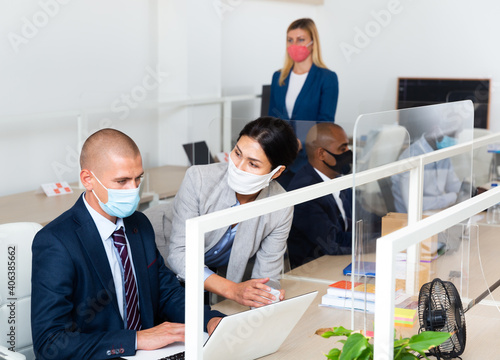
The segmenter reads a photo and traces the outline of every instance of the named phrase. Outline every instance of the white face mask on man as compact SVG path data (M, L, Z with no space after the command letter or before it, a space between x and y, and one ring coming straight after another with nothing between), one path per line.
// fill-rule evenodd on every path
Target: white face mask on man
M258 175L254 174L238 169L232 160L231 156L229 156L228 177L228 185L237 193L243 195L249 195L254 194L258 192L264 188L268 186L273 176L278 172L281 167L281 165L277 167L269 173L264 175Z

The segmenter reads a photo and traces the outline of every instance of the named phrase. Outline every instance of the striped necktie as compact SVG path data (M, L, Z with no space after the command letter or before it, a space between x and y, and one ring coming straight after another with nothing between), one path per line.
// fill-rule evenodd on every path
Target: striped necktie
M138 304L138 296L137 287L130 259L128 252L126 238L122 227L121 227L112 234L114 245L118 251L123 266L124 274L124 282L126 307L127 325L128 329L135 330L141 330L141 322Z

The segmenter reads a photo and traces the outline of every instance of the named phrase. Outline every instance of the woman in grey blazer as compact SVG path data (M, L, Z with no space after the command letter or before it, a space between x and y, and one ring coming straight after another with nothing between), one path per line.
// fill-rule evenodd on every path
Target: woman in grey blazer
M262 117L247 124L240 133L236 146L230 154L229 162L190 167L175 198L171 233L167 260L170 267L181 279L185 279L185 221L188 219L286 192L275 180L295 159L298 149L297 139L291 126L285 121L270 117ZM244 305L257 307L275 300L275 296L269 293L272 288L280 288L279 278L283 265L283 257L293 216L293 208L288 208L207 233L205 237L205 290L218 294ZM243 282L245 270L250 260L254 261L251 279ZM227 268L226 278L214 273L211 268ZM279 294L280 300L285 296L282 289Z

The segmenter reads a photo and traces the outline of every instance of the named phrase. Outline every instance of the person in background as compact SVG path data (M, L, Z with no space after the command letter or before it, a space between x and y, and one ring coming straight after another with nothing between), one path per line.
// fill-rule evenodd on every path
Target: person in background
M294 120L321 122L334 122L338 99L339 89L338 78L335 72L328 69L324 63L321 54L320 40L316 26L313 20L308 18L304 18L293 21L289 26L286 33L286 53L283 68L273 74L268 115L287 120ZM280 183L285 187L293 176L308 160L302 147L308 128L296 123L291 123L300 141L299 148L300 152L295 162L280 179Z
M350 254L352 249L352 189L348 189L295 205L293 221L288 241L288 250L291 267L294 268L323 255L333 255ZM305 145L308 161L293 177L287 189L289 191L330 180L350 172L352 164L352 152L348 146L348 138L344 130L338 125L330 123L320 123L313 126L307 134Z
M436 210L446 208L456 203L462 182L456 175L450 158L448 158L424 165L423 203L422 204L422 210ZM451 146L456 144L457 126L450 120L445 126L439 125L435 125L412 144L400 155L399 159L402 159L420 155ZM409 172L404 172L391 177L394 200L394 204L397 212L403 213L407 213L409 194Z
M156 349L185 338L185 293L174 275L166 266L156 247L153 229L145 215L135 211L139 202L139 191L142 177L144 173L139 149L132 139L120 131L112 129L102 129L90 136L84 143L80 159L81 168L80 179L86 190L73 207L46 226L36 234L32 247L32 288L31 321L34 349L37 359L105 359L134 355L138 349L150 350ZM223 314L205 308L205 331L213 332Z
M262 117L247 124L240 133L236 144L229 157L229 162L193 166L188 169L179 191L175 197L167 263L183 282L185 278L186 220L195 217L264 199L286 191L275 181L294 160L298 147L295 135L290 125L282 120L270 117ZM205 234L205 272L204 289L247 306L258 307L278 299L270 293L271 288L280 289L279 279L283 266L283 258L293 215L293 207L280 210L228 226ZM246 280L245 271L248 264L251 270L250 280ZM284 299L284 290L280 290L279 300Z

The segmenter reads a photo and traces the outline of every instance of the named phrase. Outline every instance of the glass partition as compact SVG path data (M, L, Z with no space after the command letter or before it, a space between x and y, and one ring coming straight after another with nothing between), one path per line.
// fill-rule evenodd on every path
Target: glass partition
M322 318L316 318L317 327L347 325L346 317L352 316L351 328L373 331L374 317L374 278L377 269L369 264L375 260L374 239L378 238L387 224L393 225L393 230L403 227L409 222L415 222L415 212L399 213L387 211L377 214L359 205L358 194L363 194L362 186L392 173L415 172L419 165L431 164L447 158L446 152L426 153L416 160L401 157L402 153L413 145L407 128L401 129L399 123L393 124L393 119L399 120L399 114L392 114L387 124L371 121L372 130L389 129L393 126L404 134L396 159L389 162L379 161L378 165L347 176L324 180L319 174L316 183L304 185L295 190L315 190L321 188L321 195L295 205L292 229L288 235L286 252L292 264L291 242L296 221L305 220L309 236L324 224L330 224L317 212L300 212L300 205L319 200L336 201L333 192L352 188L354 200L352 204L353 221L350 228L341 228L343 233L349 233L349 250L344 253L340 252L335 255L326 255L320 252L322 246L327 247L332 237L312 237L319 242L312 246L313 255L309 257L306 251L301 252L305 261L284 274L279 283L286 289L287 297L306 292L310 289L320 290L316 303L322 305L317 312ZM437 277L451 281L456 285L460 295L466 298L471 296L470 284L472 276L471 257L473 244L478 242L479 227L474 224L479 218L459 222L438 234L429 237L417 250L409 248L397 255L397 274L395 282L396 294L387 294L387 299L394 295L396 304L402 308L413 311L413 316L401 325L403 329L397 334L418 329L417 303L420 286ZM252 273L263 264L275 264L276 255L281 259L285 247L280 247L266 254L267 261L262 262L262 253L272 241L276 241L272 218L284 213L274 209L294 201L294 197L305 191L291 192L274 195L277 199L260 199L251 204L233 207L228 204L218 218L214 216L199 218L206 239L211 236L220 239L238 223L237 232L248 234L244 227L253 222L260 222L265 217L266 231L257 235L252 229L250 244L263 241L249 253L255 255L245 263L246 273L241 265L242 279L264 276L276 277L275 273ZM331 142L315 146L322 155L321 162L335 166L338 158L334 148L330 148ZM228 313L246 310L245 306L241 306L232 301L219 302L215 307ZM408 194L408 204L418 203L413 197L421 199L423 194ZM377 154L372 145L377 142L373 139L371 148L366 147L367 154ZM471 151L465 146L447 150L456 153L460 150ZM318 124L313 123L308 132L317 131ZM357 217L359 213L370 212L370 217ZM318 143L321 137L316 133L312 138ZM255 210L261 201L266 207ZM355 165L361 157L354 153ZM325 192L329 185L332 185L332 193ZM343 214L337 213L335 219L340 220ZM349 266L355 276L348 276ZM392 143L385 151L393 151ZM366 135L366 145L372 139ZM353 280L356 289L349 288ZM229 278L230 261L226 274ZM444 135L436 139L442 142ZM414 289L407 283L415 283ZM312 174L318 174L312 167ZM292 180L287 188L291 190ZM301 173L303 166L294 177ZM414 181L410 175L408 182ZM421 205L419 211L422 216Z
M373 181L367 181L362 176L363 172L399 161L402 167L415 168L420 163L413 157L426 155L450 146L472 140L473 112L470 102L456 102L359 116L354 129L354 184L353 221L356 231L353 241L353 266L356 270L355 282L374 284L375 266L375 247L377 238L388 234L418 220L471 197L474 190L472 174L472 143L465 153L449 158L423 160L423 170L421 174L416 170L408 170ZM455 277L465 294L468 290L468 246L462 246L462 235L471 233L465 223L457 226L423 241L418 245L397 255L396 270L396 295L403 298L417 294L422 285L437 276ZM441 258L440 263L446 263L446 274L440 273L436 266L436 258ZM423 181L422 188L417 186L420 175ZM455 170L453 163L460 163L460 168ZM366 317L354 320L366 322Z
M413 295L405 292L405 282L409 275L404 259L397 255L395 267L396 277L394 285L396 292L394 300L394 322L395 338L408 337L423 331L433 330L452 332L452 340L444 343L440 349L443 356L454 349L456 351L465 349L465 328L467 328L467 347L469 351L467 356L472 356L470 350L477 349L479 329L468 324L484 324L486 317L488 324L497 327L500 323L500 313L498 309L500 290L495 286L489 292L488 288L498 284L500 273L494 253L496 247L498 224L487 224L485 212L481 212L462 222L457 221L450 226L420 243L424 246L431 241L444 242L443 250L438 252L438 256L428 261L421 260L413 275L418 279L419 288ZM421 239L420 232L428 233L428 228L420 226L406 236L416 241ZM430 286L434 279L444 282L447 292L440 290L440 284ZM409 247L402 253L412 251ZM443 219L440 223L448 223ZM406 239L399 239L407 243Z
M374 290L376 272L375 259L376 239L408 224L408 207L410 203L410 170L400 171L392 176L372 176L379 178L372 180L359 176L375 169L393 164L398 161L430 153L442 148L472 140L473 110L467 101L446 104L364 115L359 118L355 126L352 148L354 177L349 187L326 196L295 205L294 210L294 219L288 240L288 248L286 260L290 261L291 271L284 276L306 279L331 285L339 281L352 281L362 289ZM446 258L451 276L459 274L458 280L464 293L468 292L468 248L457 247L457 239L469 230L454 228L427 240L415 250L411 250L409 261L405 252L399 255L398 272L399 286L407 297L416 294L424 281L437 274L432 265L437 257ZM461 168L455 172L452 160L443 158L426 162L423 173L424 182L420 200L416 201L410 214L410 221L414 221L471 197L474 188L471 164L472 143L469 150L457 157ZM291 122L294 129L302 133L297 135L303 146L304 163L296 168L291 167L293 179L288 181L285 187L289 191L335 179L339 179L343 171L338 167L334 173L329 172L338 162L343 163L334 134L330 136L332 125L306 121ZM362 291L365 303L353 302L358 309L368 310L366 315L358 311L354 317L355 327L370 330L372 294ZM412 167L411 160L399 162L408 169ZM439 206L431 209L426 204L437 200ZM307 151L309 146L308 155L313 158L307 172ZM442 199L452 199L442 206ZM344 300L344 307L350 308L349 302ZM347 138L345 134L336 137ZM350 273L356 274L351 280ZM344 207L341 212L339 202ZM306 180L298 181L299 176ZM442 189L443 194L435 193Z
M81 143L91 134L97 130L107 127L118 129L129 135L137 144L141 152L145 174L141 189L142 193L150 193L155 204L157 200L167 199L174 197L181 183L187 168L194 164L206 164L214 162L221 148L221 131L220 104L203 104L196 106L186 106L186 102L157 103L155 93L134 96L127 94L100 92L84 93L81 98L82 109L79 121L79 139Z

